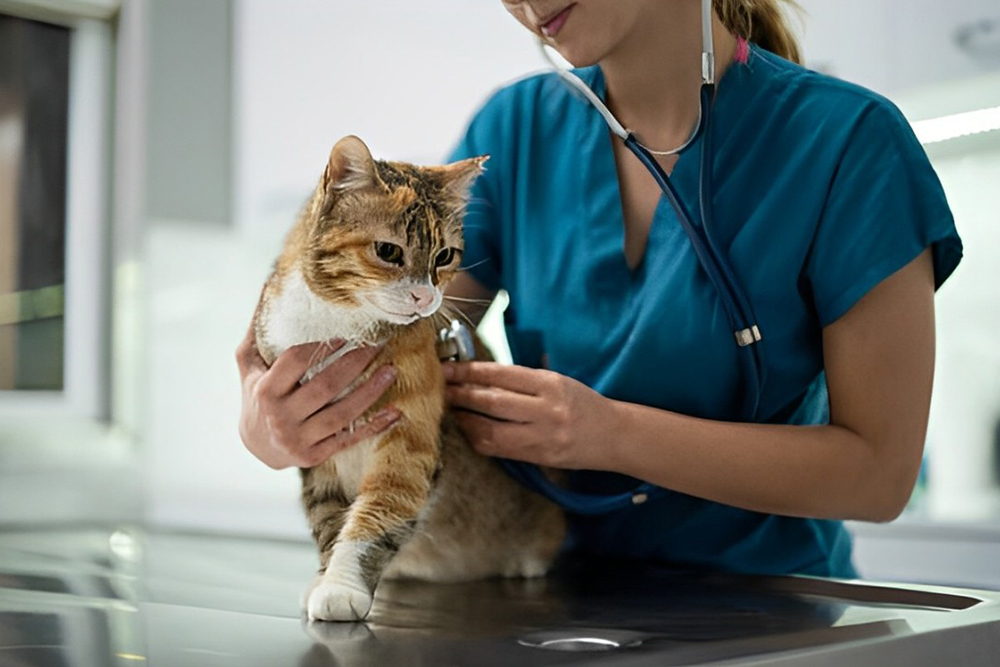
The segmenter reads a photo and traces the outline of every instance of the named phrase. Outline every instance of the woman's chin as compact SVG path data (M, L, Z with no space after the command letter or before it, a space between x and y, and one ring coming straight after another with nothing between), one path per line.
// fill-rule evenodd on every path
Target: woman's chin
M556 51L568 62L575 68L580 68L589 67L598 64L602 56L594 51L592 48L580 47L574 48L575 45L567 44L556 47Z

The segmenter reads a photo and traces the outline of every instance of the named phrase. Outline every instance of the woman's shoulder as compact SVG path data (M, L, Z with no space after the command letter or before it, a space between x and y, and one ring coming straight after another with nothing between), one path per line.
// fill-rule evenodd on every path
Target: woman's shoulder
M544 71L526 75L500 86L491 93L472 116L469 127L494 135L506 135L526 129L536 132L546 132L563 125L574 113L586 112L588 106L584 99L576 95L561 81L559 75L553 71ZM592 87L600 76L597 66L573 71Z
M751 55L744 68L744 76L769 114L787 121L790 128L797 128L823 134L841 134L846 138L869 132L883 133L887 132L907 141L912 139L909 123L895 104L883 95L857 84L796 64L754 45L751 49Z

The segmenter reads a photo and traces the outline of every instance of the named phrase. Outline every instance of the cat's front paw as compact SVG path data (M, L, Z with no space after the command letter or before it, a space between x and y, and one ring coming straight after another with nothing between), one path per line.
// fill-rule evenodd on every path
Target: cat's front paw
M304 590L299 599L299 605L302 611L308 612L309 599L312 593L323 580L322 574L318 574L310 583L308 587Z
M371 610L373 597L369 592L341 584L329 581L322 581L313 589L308 598L307 611L310 620L338 621L347 622L363 620Z

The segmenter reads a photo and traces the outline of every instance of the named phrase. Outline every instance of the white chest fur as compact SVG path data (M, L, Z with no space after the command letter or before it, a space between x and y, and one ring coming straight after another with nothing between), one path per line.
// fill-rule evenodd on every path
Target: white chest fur
M345 352L364 343L376 342L370 339L380 321L371 306L346 307L329 303L312 292L303 277L300 269L296 268L286 274L279 284L274 284L259 317L263 318L263 342L276 355L295 345L311 342L327 341L337 338L347 341Z

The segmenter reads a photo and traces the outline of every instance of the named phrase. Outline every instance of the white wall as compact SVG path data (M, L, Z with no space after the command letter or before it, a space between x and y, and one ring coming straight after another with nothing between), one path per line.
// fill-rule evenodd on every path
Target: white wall
M804 39L806 59L811 66L891 96L910 88L998 70L1000 66L1000 33L994 32L991 53L977 55L960 49L954 37L960 28L985 20L993 20L995 30L1000 30L1000 2L991 0L798 0L806 12Z
M994 149L934 160L936 168L946 190L966 250L963 262L939 295L936 305L938 343L934 398L928 436L929 513L936 519L1000 521L1000 490L997 477L1000 465L995 449L1000 419L1000 272L996 266L1000 253L1000 227L997 214L1000 207L1000 152L1000 144Z
M245 0L237 5L236 46L237 181L235 195L239 222L253 237L274 238L274 226L283 227L316 183L332 145L345 134L358 134L378 157L430 164L443 160L474 111L497 85L541 67L541 60L528 33L507 15L499 0L449 0L338 2L298 0L282 3L280 13L269 0Z

